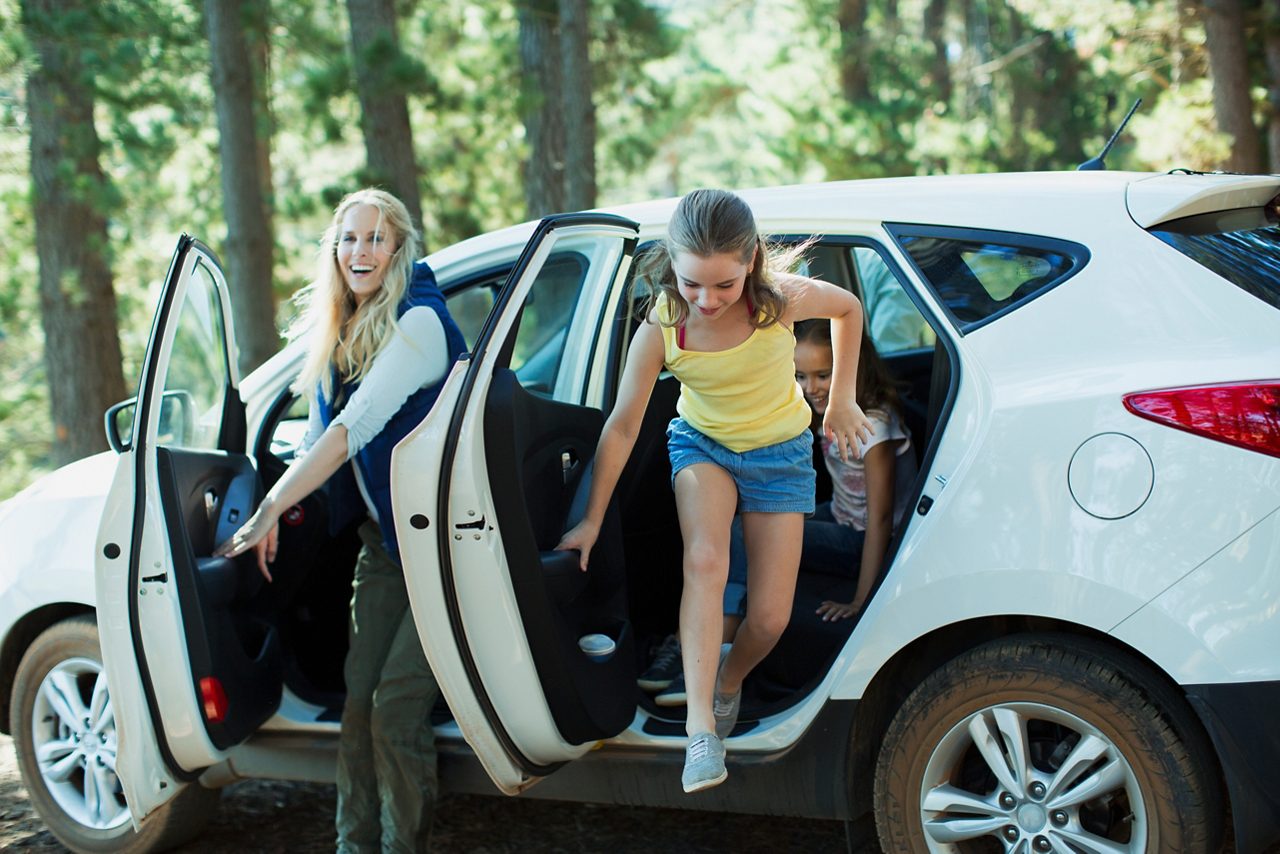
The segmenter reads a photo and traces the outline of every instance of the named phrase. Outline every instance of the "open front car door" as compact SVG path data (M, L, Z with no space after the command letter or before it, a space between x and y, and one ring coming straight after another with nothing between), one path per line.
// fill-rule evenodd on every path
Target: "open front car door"
M584 511L593 454L605 419L599 408L583 405L590 379L605 371L619 282L625 277L637 237L636 223L611 215L588 213L547 218L539 225L502 290L468 361L456 364L431 415L396 448L391 466L395 522L414 616L426 653L458 726L498 788L512 795L626 728L634 719L637 702L634 641L628 617L620 525L611 511L592 554L590 572L579 571L577 552L555 552L553 547ZM594 634L605 651L588 657L579 640Z
M96 591L101 644L119 740L116 767L101 772L120 782L136 825L251 733L278 707L283 679L277 631L257 605L263 582L251 559L212 558L213 548L237 529L252 512L259 494L258 477L245 451L245 412L239 395L230 301L224 277L213 254L194 238L181 237L159 303L134 404L109 411L108 435L120 455L98 534L96 557Z

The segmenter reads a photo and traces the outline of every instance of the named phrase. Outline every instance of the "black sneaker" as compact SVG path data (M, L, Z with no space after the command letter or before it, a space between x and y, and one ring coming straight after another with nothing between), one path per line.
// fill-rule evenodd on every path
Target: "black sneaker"
M656 705L666 707L682 706L687 704L687 694L684 676L682 670L672 681L668 688L657 694L654 699Z
M675 635L669 635L659 647L650 665L640 676L637 681L638 686L645 691L661 691L668 688L676 676L681 673L682 669L680 644Z

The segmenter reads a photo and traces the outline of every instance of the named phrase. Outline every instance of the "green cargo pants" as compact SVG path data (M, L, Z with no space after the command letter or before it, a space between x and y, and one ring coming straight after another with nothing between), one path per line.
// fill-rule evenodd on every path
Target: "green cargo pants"
M363 544L355 567L349 630L350 644L344 667L347 694L341 722L337 778L337 848L339 852L427 852L437 790L435 742L430 716L440 690L425 658L409 607L402 568L386 552L379 527L371 520L359 528Z

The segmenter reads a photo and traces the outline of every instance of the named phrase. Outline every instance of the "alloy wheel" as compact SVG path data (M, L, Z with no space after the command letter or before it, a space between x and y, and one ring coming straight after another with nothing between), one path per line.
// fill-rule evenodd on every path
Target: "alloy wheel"
M40 683L33 710L32 740L36 762L49 793L68 816L85 827L97 830L111 830L129 821L130 815L116 771L117 736L113 711L105 674L100 662L78 656L64 660L51 669Z

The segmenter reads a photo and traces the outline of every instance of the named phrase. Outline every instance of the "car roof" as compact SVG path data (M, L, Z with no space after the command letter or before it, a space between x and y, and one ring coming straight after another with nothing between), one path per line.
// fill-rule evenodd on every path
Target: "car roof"
M1123 216L1146 228L1172 218L1210 210L1261 204L1280 191L1280 176L1104 171L1044 172L902 177L805 184L737 190L756 212L763 231L776 234L821 233L833 223L849 221L918 223L998 230L1020 230L1028 228L1060 233L1064 226ZM432 254L428 259L439 270L526 242L537 224L531 221L470 238ZM642 238L660 237L678 199L674 197L636 203L603 206L597 209L639 222Z

